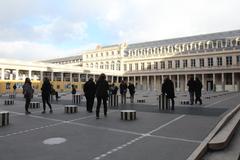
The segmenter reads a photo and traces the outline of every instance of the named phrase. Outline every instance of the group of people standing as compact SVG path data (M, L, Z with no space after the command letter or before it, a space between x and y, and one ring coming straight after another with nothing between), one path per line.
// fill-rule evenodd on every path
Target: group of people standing
M44 78L44 80L41 88L42 94L43 110L42 112L43 114L46 113L46 102L49 107L50 111L48 112L53 113L52 107L50 103L50 97L52 89L52 86L48 78ZM23 93L25 100L25 112L26 114L30 114L29 107L31 100L33 97L34 90L32 86L31 80L28 78L26 78L23 87Z
M195 99L195 103L196 105L198 101L199 102L201 106L202 102L201 95L202 86L203 87L201 82L198 77L197 79L196 77L195 81L193 77L191 77L188 81L188 83L187 84L190 97L190 104L193 105L194 101L194 96L196 97ZM171 109L174 110L175 102L174 100L175 96L174 87L174 83L168 78L170 77L166 77L164 80L164 83L162 85L162 94L165 95L168 100L171 100L172 104L172 105Z
M193 105L194 101L194 94L196 98L195 99L195 103L196 105L198 101L199 102L201 106L202 102L201 95L202 86L203 87L201 82L198 77L197 79L196 77L195 81L193 77L191 77L188 82L187 85L188 85L188 89L190 97L190 104Z

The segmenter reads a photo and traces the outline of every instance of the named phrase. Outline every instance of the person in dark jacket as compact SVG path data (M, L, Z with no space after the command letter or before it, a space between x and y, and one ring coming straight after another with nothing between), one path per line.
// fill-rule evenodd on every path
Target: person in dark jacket
M106 80L106 76L103 72L99 77L99 78L96 83L96 92L97 102L96 115L96 119L99 119L99 115L101 103L103 100L104 111L104 115L106 118L107 114L107 103L108 95L109 85L107 81Z
M76 89L74 85L72 85L72 92L71 90L72 96L72 102L74 105L74 97L76 94Z
M25 113L27 114L29 114L32 113L28 111L31 100L33 97L34 89L33 91L32 84L29 78L27 78L26 77L25 82L23 86L23 92L25 100Z
M175 99L174 85L172 81L168 78L168 77L164 79L164 83L162 85L162 93L163 95L166 94L167 99L170 99L172 103L172 105L171 109L174 110L175 104L174 97Z
M190 97L190 103L192 106L194 102L194 98L195 86L195 82L192 76L187 83L189 93Z
M202 84L200 80L198 79L200 78L196 78L195 83L195 94L196 100L195 98L195 103L196 105L199 100L201 106L202 103L201 94L202 87Z
M50 103L50 97L52 89L52 87L48 78L44 78L44 80L41 88L42 94L43 109L42 113L45 113L46 111L46 103L48 104L50 111L51 114L53 112L52 107Z
M93 108L94 101L96 90L96 85L93 80L93 78L89 78L89 79L84 85L83 90L85 94L86 100L86 107L87 111L91 113Z
M119 87L120 87L121 100L121 104L126 104L126 100L127 86L126 82L123 80L122 80Z
M129 89L130 97L130 102L133 103L134 103L134 100L135 88L134 84L129 82L128 89Z

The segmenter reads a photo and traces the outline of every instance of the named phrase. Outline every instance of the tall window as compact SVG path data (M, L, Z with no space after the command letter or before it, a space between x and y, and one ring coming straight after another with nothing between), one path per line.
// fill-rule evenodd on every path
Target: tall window
M144 68L144 63L141 63L141 70L144 70L145 66Z
M192 68L196 66L196 60L195 59L191 59L191 66Z
M158 68L158 62L154 62L154 69L157 70Z
M180 68L180 60L175 60L175 68Z
M121 65L120 61L117 61L116 68L116 70L121 70Z
M217 66L222 66L222 57L217 57Z
M239 65L240 65L240 55L236 56L236 64Z
M226 56L226 65L232 65L232 56Z
M135 63L135 70L138 70L138 63Z
M161 69L165 69L165 61L161 61L160 63Z
M103 62L101 62L100 65L100 69L103 69L104 67Z
M204 67L205 66L204 63L204 58L200 58L199 61L200 67Z
M129 71L132 71L132 64L129 64Z
M128 70L127 69L127 64L124 64L124 71Z
M113 60L111 63L111 70L114 70L115 68L115 64Z
M187 68L188 67L187 64L187 59L186 59L184 60L183 61L183 68Z
M105 65L105 69L108 70L109 68L109 62L106 62Z
M213 58L211 57L209 58L208 59L208 67L212 67L213 65Z
M151 70L151 63L149 61L147 64L147 70Z
M172 61L168 61L168 69L172 69Z

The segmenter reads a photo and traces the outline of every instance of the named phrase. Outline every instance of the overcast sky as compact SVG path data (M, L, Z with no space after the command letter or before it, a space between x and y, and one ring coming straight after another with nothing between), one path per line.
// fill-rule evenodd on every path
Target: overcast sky
M94 49L97 44L104 45L118 44L124 42L130 43L165 39L218 32L227 31L240 29L240 22L239 18L240 12L239 8L240 4L240 0L143 0L0 0L0 58L9 58L25 60L40 60L77 55L78 50Z

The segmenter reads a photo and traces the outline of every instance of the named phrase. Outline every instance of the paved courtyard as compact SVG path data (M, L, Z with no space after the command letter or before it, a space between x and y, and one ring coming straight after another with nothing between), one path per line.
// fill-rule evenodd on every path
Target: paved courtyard
M24 100L21 95L18 95L14 105L4 105L4 100L8 97L3 95L0 99L0 110L10 111L10 125L0 128L0 160L51 160L56 159L73 160L77 159L92 160L120 160L124 159L133 160L185 160L191 154L210 132L221 118L240 103L239 93L205 93L203 97L203 105L193 104L195 105L180 105L180 99L188 99L187 93L177 93L176 106L174 111L159 111L158 106L157 96L155 92L139 92L134 99L145 99L147 103L139 103L130 104L128 99L126 105L119 105L119 107L109 107L107 118L101 115L99 121L95 117L95 113L90 113L86 112L84 99L80 105L78 113L70 114L64 113L64 104L71 104L71 95L62 96L58 102L54 101L52 102L54 114L47 113L41 114L42 108L36 109L31 109L32 114L25 115L24 108ZM137 119L133 121L125 121L120 119L120 109L135 109L137 112ZM40 97L35 96L33 101L41 101ZM207 94L210 98L204 98ZM101 114L103 112L101 107Z

